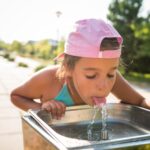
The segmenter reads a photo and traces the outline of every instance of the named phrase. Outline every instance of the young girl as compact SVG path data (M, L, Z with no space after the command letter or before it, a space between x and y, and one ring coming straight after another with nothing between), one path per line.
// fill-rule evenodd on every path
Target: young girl
M59 119L63 116L65 112L66 106L78 105L87 104L89 105L102 104L106 102L105 96L106 98L110 92L111 92L123 102L144 107L150 108L150 103L145 98L135 91L121 75L117 69L119 65L119 61L121 53L122 38L120 35L113 27L101 20L93 19L87 19L76 22L74 30L70 33L66 42L65 49L64 53L60 55L57 59L63 57L63 61L61 66L56 66L42 70L35 74L27 81L12 91L11 96L11 101L18 107L26 111L29 109L33 109L38 108L45 109L50 112L54 118ZM40 99L40 102L35 101L35 99Z

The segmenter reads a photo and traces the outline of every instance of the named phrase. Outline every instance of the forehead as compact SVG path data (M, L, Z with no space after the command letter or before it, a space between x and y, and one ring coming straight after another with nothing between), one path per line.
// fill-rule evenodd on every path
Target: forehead
M102 58L95 58L97 59L93 58L95 59L91 58L82 58L76 63L75 67L76 69L81 68L79 69L92 70L104 70L102 69L108 70L113 69L117 67L118 67L119 63L119 58L106 59Z

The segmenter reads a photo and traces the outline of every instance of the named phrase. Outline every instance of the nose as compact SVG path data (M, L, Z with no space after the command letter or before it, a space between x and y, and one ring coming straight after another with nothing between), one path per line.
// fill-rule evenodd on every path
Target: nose
M108 86L108 83L106 79L103 79L99 80L96 84L98 90L106 90Z

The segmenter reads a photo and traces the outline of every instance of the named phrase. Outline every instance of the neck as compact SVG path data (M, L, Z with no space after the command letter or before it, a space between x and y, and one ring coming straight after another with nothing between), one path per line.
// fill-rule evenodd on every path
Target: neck
M74 101L76 105L82 105L86 103L81 99L81 98L78 93L74 85L73 81L71 77L68 77L66 80L69 92Z

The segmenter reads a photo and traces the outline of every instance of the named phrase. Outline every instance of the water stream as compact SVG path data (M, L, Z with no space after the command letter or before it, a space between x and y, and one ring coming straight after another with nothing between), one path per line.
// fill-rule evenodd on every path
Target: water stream
M99 112L99 106L98 108L95 104L94 109L94 114L91 122L88 126L87 128L87 132L88 140L90 141L95 140L93 138L93 134L94 130L93 132L93 127L97 113Z
M101 111L102 119L102 123L101 136L101 140L107 140L108 138L107 124L106 120L107 122L107 110L106 105L105 103L102 107Z
M107 121L106 123L107 119L107 109L105 104L101 107L100 107L96 105L94 107L94 112L93 117L91 122L88 126L87 128L87 132L88 140L91 141L99 139L104 140L108 139L108 134L106 126L107 128ZM101 119L102 123L102 126L100 130L101 130L100 134L94 133L93 127L94 127L95 120L97 113L100 113L101 111L102 121Z

